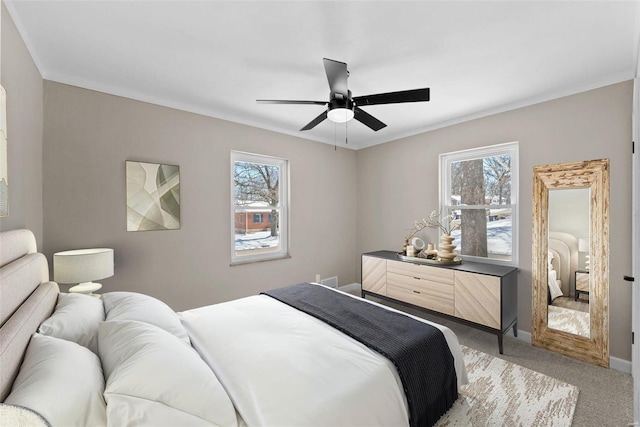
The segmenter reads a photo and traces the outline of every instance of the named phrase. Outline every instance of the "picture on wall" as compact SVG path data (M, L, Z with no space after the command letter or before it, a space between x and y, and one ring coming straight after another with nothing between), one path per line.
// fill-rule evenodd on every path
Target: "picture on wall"
M126 161L127 218L127 231L175 230L180 228L180 187L179 166L130 161Z
M6 91L0 84L0 217L4 217L8 216L8 163L7 140L7 118Z

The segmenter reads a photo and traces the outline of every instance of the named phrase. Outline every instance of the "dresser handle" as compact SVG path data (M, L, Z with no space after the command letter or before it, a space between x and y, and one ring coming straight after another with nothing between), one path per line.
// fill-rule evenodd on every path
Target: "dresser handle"
M419 294L421 293L419 291L413 290L414 293Z
M421 278L419 277L414 276L413 278L417 280L421 280Z

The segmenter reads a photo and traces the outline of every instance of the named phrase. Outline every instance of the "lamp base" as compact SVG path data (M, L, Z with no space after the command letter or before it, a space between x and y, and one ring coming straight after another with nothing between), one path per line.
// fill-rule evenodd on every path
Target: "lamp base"
M92 293L99 290L103 287L100 283L90 282L84 282L72 287L67 291L70 293L79 293L99 297L99 295Z

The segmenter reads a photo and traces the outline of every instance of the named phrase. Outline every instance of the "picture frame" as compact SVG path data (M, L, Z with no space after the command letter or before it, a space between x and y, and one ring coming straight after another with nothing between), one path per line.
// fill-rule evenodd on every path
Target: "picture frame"
M126 161L126 188L127 210L127 231L139 231L172 230L180 229L180 166L136 161Z
M7 102L5 89L0 84L0 217L7 217L9 214L9 205L8 201L9 191L8 160L7 118Z

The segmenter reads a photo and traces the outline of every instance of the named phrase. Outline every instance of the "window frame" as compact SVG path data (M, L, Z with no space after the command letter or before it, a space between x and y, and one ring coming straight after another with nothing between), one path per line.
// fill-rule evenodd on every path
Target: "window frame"
M289 205L290 201L289 186L289 161L286 159L264 155L232 150L230 154L230 207L231 227L230 244L231 266L236 265L278 259L289 258ZM279 168L278 198L279 208L279 239L280 243L277 251L245 255L236 255L235 244L235 216L236 212L235 201L235 185L234 181L235 173L235 162L255 163L264 165L275 166Z
M459 254L462 259L475 262L487 263L518 267L519 258L519 143L516 141L507 143L493 145L439 154L440 180L439 185L440 213L448 213L450 208L457 209L491 209L511 207L512 211L512 227L511 260L502 260L493 258ZM451 202L451 163L474 160L481 158L492 157L509 153L511 157L511 205L495 205L491 204L479 205L467 205L463 208L458 205L454 206Z

